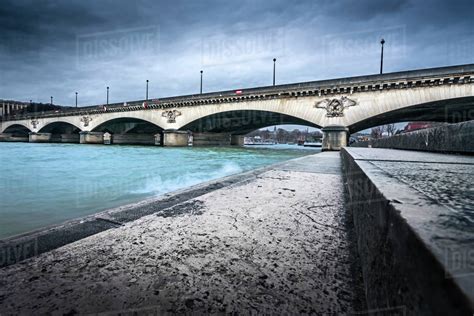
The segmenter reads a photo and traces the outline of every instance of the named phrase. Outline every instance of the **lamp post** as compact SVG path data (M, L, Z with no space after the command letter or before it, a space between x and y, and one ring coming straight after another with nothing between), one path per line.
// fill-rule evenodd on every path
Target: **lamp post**
M380 70L380 74L384 73L383 72L383 58L384 48L385 40L382 38L380 42L381 44L381 53Z
M273 58L273 86L275 86L275 78L276 62L276 58Z
M75 106L77 110L78 104L78 92L75 92Z
M149 80L146 80L146 101L148 101L148 88Z
M200 77L201 75L200 80L200 94L202 94L203 77L203 70L200 70Z
M106 103L108 106L109 102L109 88L107 85L107 103Z
M51 102L50 100L51 107L53 104L53 96L51 96L50 98Z

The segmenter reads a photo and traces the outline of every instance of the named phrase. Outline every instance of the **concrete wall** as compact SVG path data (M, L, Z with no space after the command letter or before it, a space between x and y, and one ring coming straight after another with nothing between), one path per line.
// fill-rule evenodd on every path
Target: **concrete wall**
M447 152L469 154L474 154L474 120L461 123L448 125L397 135L386 138L369 141L355 143L350 146L357 147L389 148L398 149L402 149L439 152Z
M113 134L112 137L112 143L115 144L121 144L142 145L155 145L155 135L151 134Z
M357 245L362 268L368 310L375 310L374 314L386 314L382 311L388 307L392 308L393 314L414 315L464 315L472 314L470 303L452 278L447 277L445 269L435 256L429 246L425 244L399 209L404 204L398 204L386 197L386 191L380 189L380 184L374 184L374 179L369 176L346 149L342 149L341 154L344 174L348 195L346 204L352 214L357 240ZM374 174L381 171L375 169ZM395 307L399 308L395 314Z
M29 136L12 136L12 134L6 133L0 133L0 142L29 142Z
M230 134L226 133L193 133L193 146L229 146L231 142L231 138Z
M79 134L61 134L60 137L60 142L63 143L78 143L80 142L80 138Z

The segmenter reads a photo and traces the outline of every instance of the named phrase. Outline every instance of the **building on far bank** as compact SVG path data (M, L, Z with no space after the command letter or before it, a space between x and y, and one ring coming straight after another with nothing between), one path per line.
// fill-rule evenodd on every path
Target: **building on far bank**
M0 98L0 115L1 117L6 116L22 113L27 110L29 104L27 103L17 101L7 100L1 100Z
M409 122L404 128L402 132L404 133L418 130L425 129L441 125L443 125L446 123L432 122L424 122L421 121L417 122Z

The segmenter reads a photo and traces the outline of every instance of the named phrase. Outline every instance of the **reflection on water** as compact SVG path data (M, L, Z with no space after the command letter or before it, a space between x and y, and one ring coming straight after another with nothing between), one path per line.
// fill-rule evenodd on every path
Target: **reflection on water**
M136 202L148 197L158 195L199 183L297 157L318 152L319 149L304 148L293 145L253 146L244 148L230 147L174 148L127 146L113 146L60 144L0 143L0 238L24 232L125 204Z

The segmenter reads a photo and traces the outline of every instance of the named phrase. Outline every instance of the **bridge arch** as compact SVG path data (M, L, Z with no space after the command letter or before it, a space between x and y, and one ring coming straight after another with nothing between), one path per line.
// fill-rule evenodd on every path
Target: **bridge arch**
M77 134L82 131L81 128L70 122L60 121L53 121L40 128L38 131L40 133L63 134Z
M130 117L117 117L102 122L91 129L91 132L99 132L111 134L111 143L116 144L139 145L153 145L160 144L161 140L161 136L163 129L155 123L145 119Z
M405 107L400 107L396 109L379 113L363 119L348 126L351 133L353 133L377 126L388 124L411 121L429 121L453 123L474 119L474 96L464 97L451 98L415 104Z
M244 135L255 130L268 126L294 124L295 125L302 125L311 127L320 128L318 125L307 120L294 116L274 111L249 109L244 109L242 110L234 110L217 112L199 117L180 127L180 130L189 130L196 133L229 133L235 135Z
M2 130L2 133L12 134L14 136L28 136L28 135L31 131L28 127L20 123L15 123L9 125Z
M160 132L164 129L154 122L142 118L128 117L116 117L104 121L94 126L90 131L97 132L108 132L112 134L149 133L156 133Z

